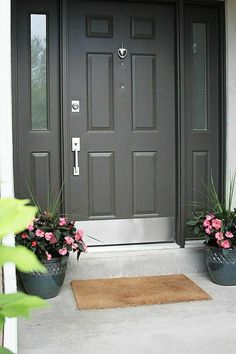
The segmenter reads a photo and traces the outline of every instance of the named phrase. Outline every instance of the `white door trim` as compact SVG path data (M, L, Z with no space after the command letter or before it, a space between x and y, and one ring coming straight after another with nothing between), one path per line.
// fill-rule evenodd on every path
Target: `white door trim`
M1 126L0 133L0 189L1 197L14 197L13 166L13 154L12 131L12 99L11 76L11 0L0 0L0 41L1 45L0 68L0 122ZM16 319L7 319L4 326L3 345L14 353L17 353L17 324ZM6 293L16 292L16 285L15 268L13 264L8 264L4 266L4 288ZM10 236L5 241L9 246L14 244L14 236Z

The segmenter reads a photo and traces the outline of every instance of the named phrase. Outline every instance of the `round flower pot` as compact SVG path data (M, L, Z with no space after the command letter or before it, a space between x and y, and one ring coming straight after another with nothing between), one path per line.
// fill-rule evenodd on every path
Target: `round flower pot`
M210 246L206 246L207 264L208 269L211 280L215 283L220 285L229 286L236 285L236 249L228 249L223 252L222 248L219 248Z
M57 296L63 284L65 278L65 274L67 266L68 256L53 258L49 261L41 261L43 265L47 268L48 272L46 273L33 272L27 273L20 272L20 276L25 289L27 293L32 295L36 295L44 299L48 299Z

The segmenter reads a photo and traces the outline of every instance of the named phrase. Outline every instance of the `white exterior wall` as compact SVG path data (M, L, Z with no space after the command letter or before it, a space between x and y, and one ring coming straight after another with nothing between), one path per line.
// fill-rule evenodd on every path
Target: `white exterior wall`
M1 197L14 197L13 176L13 157L12 134L12 107L11 84L11 0L0 0L0 46L1 50L0 63L0 184L0 191ZM16 319L6 319L4 330L4 346L6 347L14 353L17 353L17 332ZM15 268L13 264L9 264L4 267L5 292L16 292L16 287ZM8 237L5 243L10 244L14 244L14 237Z
M226 129L226 133L227 137L226 144L226 158L227 176L229 177L230 173L232 174L236 169L236 0L227 0L226 3L226 102L227 106ZM236 206L236 194L235 192L233 206Z

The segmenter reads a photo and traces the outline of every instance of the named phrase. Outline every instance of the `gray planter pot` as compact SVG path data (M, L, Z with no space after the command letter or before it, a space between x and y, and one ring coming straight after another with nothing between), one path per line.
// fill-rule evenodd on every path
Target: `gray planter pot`
M210 246L206 246L206 260L209 273L211 280L215 283L221 285L227 286L231 286L236 285L236 249L231 249L227 250L227 254L224 254L221 248L214 247Z
M49 261L42 261L42 263L47 269L49 273L40 273L36 272L24 273L20 272L20 276L25 289L27 293L32 295L36 295L42 298L47 299L57 296L63 284L65 278L65 274L67 266L68 256L64 256L59 258L54 258ZM64 258L63 263L60 261Z

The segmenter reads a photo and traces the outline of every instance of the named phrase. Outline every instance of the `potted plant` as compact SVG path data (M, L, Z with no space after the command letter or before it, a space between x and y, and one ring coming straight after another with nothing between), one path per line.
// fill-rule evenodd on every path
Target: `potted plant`
M64 280L68 257L70 252L77 253L77 260L82 252L85 252L87 247L83 241L84 231L81 229L76 229L74 222L69 220L67 217L59 215L57 211L60 205L59 196L51 203L48 197L49 201L46 212L42 210L32 193L31 194L32 199L39 209L35 219L29 224L27 228L15 235L16 244L21 245L34 252L34 253L41 262L48 270L47 274L35 272L26 273L20 272L21 279L27 293L34 295L37 295L45 299L55 297L59 292Z
M206 252L206 261L210 277L213 282L220 285L236 285L236 208L232 209L232 203L234 191L236 174L234 174L230 181L229 190L225 203L221 200L217 192L212 177L209 187L205 187L209 207L203 210L199 210L192 213L192 217L186 223L196 236L203 238L205 238Z

